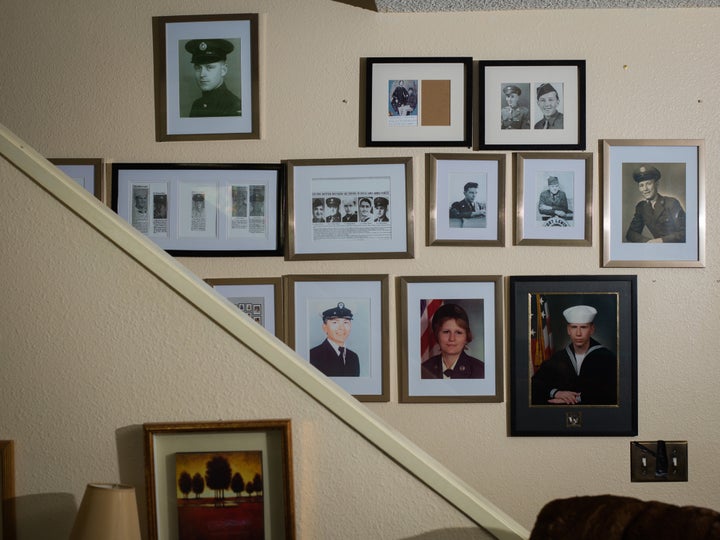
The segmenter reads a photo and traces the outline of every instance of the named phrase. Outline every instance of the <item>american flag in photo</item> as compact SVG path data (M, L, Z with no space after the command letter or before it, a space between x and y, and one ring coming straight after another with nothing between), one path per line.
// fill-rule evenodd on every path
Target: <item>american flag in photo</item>
M533 374L553 353L553 342L550 321L550 314L549 307L544 297L538 293L531 295L531 326L530 330L531 338L531 366Z
M433 356L433 349L436 343L432 330L432 317L439 307L443 305L443 300L433 299L427 300L422 298L420 302L421 314L420 324L421 346L421 361L427 360Z

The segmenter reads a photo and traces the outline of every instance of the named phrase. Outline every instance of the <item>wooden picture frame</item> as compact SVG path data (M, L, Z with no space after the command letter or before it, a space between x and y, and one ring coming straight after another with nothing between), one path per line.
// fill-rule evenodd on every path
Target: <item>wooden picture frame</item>
M389 400L389 322L389 279L387 275L284 275L286 342L311 364L360 401L371 402L385 402ZM346 347L345 351L339 351L340 346Z
M295 536L291 428L291 421L287 419L211 422L149 423L143 424L149 540L173 540L186 537L180 532L187 532L193 539L202 536L201 532L211 526L214 534L221 534L217 527L222 527L227 535L245 535L273 540L294 540ZM197 502L220 497L223 504L200 507ZM235 495L224 494L224 490L233 491ZM192 492L196 499L186 498Z
M170 141L250 139L260 139L259 58L259 27L257 14L221 14L213 15L169 16L153 17L154 67L156 123L156 141ZM203 72L202 66L209 66Z
M499 402L503 401L502 276L427 276L423 277L399 277L397 282L398 296L398 350L400 403L485 402ZM462 343L444 344L441 338L445 331L445 324L453 325L447 333L462 334ZM457 357L457 362L447 366L448 359Z
M104 202L105 200L103 189L104 185L103 179L104 163L103 158L48 158L48 161L55 165L68 176L98 199Z
M14 441L10 440L1 440L0 446L0 540L15 540L16 536L15 491L14 454Z
M589 276L511 276L509 280L510 294L510 436L554 435L559 436L632 436L638 434L637 368L637 277L628 275L593 275ZM579 366L576 353L585 355Z
M653 139L629 140L609 139L602 141L603 215L603 239L602 264L606 267L705 267L705 153L703 140Z

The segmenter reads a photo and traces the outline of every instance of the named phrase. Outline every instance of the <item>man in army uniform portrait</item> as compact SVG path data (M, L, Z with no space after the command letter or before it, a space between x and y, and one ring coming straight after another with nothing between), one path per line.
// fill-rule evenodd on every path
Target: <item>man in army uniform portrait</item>
M655 166L645 164L638 167L632 172L632 177L643 198L635 207L634 215L626 233L627 242L678 243L685 242L686 236L686 214L680 202L675 198L661 195L658 191L658 184L662 174ZM645 228L651 236L644 233Z
M309 355L311 364L326 375L331 376L341 376L358 377L360 373L358 354L344 347L351 333L353 314L351 310L347 308L343 302L339 302L336 306L325 310L322 314L322 329L327 337L319 345L310 349Z
M520 105L519 101L522 91L520 87L514 84L504 85L502 90L505 97L506 105L501 110L501 129L530 129L530 112L527 107Z
M553 218L560 218L565 221L572 220L573 214L569 207L566 193L560 189L560 183L557 176L551 175L547 178L547 189L540 193L538 208L542 221L547 221Z
M341 200L337 197L330 197L325 200L326 207L325 222L340 222L341 220L339 209Z
M450 219L458 219L463 220L484 217L486 216L486 203L477 200L478 190L479 183L470 181L466 183L463 188L464 196L462 200L452 203L449 212ZM456 226L451 222L450 227Z
M534 129L564 129L564 118L563 113L558 110L560 104L560 100L558 92L552 84L548 83L543 83L537 87L537 104L540 111L544 117L534 125Z
M184 49L191 54L191 61L193 65L195 81L203 94L193 102L189 113L189 117L217 117L240 116L242 112L241 99L226 87L225 78L228 72L227 55L235 49L230 41L223 39L195 39L187 42Z

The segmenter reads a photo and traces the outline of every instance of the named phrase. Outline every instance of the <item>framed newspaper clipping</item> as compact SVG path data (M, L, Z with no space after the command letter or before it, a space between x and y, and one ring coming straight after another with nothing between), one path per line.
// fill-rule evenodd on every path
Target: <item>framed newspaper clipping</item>
M283 168L281 164L176 164L132 164L118 163L112 165L112 209L139 231L174 256L266 256L281 255L283 248L282 216L284 207Z

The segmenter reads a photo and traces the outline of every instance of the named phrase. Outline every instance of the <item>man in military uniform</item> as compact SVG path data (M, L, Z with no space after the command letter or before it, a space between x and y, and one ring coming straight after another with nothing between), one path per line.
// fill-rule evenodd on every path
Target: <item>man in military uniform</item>
M633 178L643 198L635 207L635 212L626 234L626 238L628 242L678 243L685 242L686 234L686 214L679 201L675 198L660 195L657 189L661 174L657 168L651 165L642 165L633 171ZM646 226L653 238L643 234L643 230Z
M549 83L544 83L537 87L537 104L544 117L534 125L534 129L564 129L564 119L562 113L557 110L560 102L557 90Z
M227 56L235 48L229 41L222 39L195 39L187 42L184 47L192 56L191 61L193 65L196 81L202 92L202 96L194 101L191 107L189 117L214 117L237 116L242 114L241 99L229 91L224 82L228 69L226 62Z
M464 198L463 200L452 203L449 212L450 219L466 219L486 216L486 205L476 200L478 189L478 182L469 182L464 185Z
M575 305L564 310L563 315L567 323L566 327L570 342L564 349L555 352L552 357L544 362L533 376L531 382L533 405L546 405L550 404L571 405L617 405L617 361L615 353L592 338L595 331L594 319L597 314L596 308L585 305Z
M341 222L340 212L339 214L340 199L336 197L330 197L325 200L326 206L326 211L325 222Z
M501 109L501 129L530 129L530 113L528 108L523 106L519 106L519 97L522 93L521 89L516 85L506 85L503 89L507 105Z
M358 216L356 206L356 200L353 198L346 198L343 202L344 214L342 217L342 222L358 222Z
M310 363L327 376L341 376L358 377L360 373L358 355L344 346L351 333L353 313L340 301L337 306L323 311L322 316L323 323L322 328L326 335L326 339L319 345L310 349Z
M548 189L541 192L538 205L538 210L541 215L542 220L546 221L554 217L558 217L564 220L571 220L574 214L569 210L567 198L566 194L560 189L559 180L556 176L549 176L547 180Z
M375 197L373 202L376 216L374 220L376 222L388 222L387 210L389 203L388 199L385 197Z

